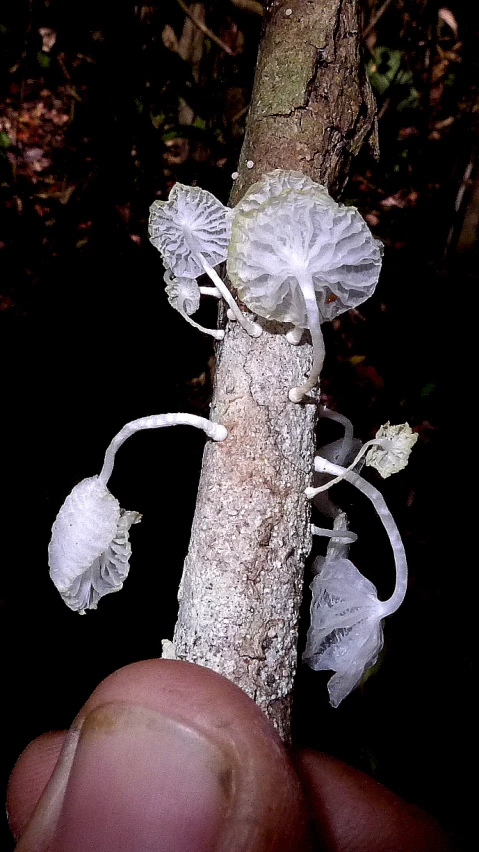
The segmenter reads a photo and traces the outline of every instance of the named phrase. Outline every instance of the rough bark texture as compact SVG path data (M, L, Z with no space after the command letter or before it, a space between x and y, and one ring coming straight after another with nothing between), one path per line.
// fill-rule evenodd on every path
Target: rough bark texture
M297 622L303 586L305 560L310 550L309 507L303 493L311 478L314 448L315 402L298 405L288 402L288 389L301 383L311 366L311 347L307 341L295 348L286 342L283 327L265 321L263 336L253 340L235 323L228 323L225 339L219 347L211 418L225 424L230 432L225 443L206 446L191 540L179 594L180 608L174 639L176 656L211 668L231 679L256 700L284 737L288 740L293 683L297 661ZM236 185L230 201L234 204L254 180L275 167L298 169L330 187L335 195L343 185L349 162L374 127L373 99L360 63L357 0L282 0L269 4L265 32L260 49L251 106Z

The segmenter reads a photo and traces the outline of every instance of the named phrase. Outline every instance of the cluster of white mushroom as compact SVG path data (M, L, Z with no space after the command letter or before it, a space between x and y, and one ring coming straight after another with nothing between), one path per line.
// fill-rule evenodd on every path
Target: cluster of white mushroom
M167 201L155 201L150 210L150 240L163 256L167 299L192 325L220 340L224 331L204 328L193 320L203 294L226 299L229 319L236 319L253 338L262 334L262 326L242 311L214 267L226 261L229 278L243 303L260 317L293 325L285 333L291 343L298 345L306 328L310 331L314 353L312 370L306 382L288 393L291 402L298 402L317 385L325 358L321 324L360 304L373 293L380 273L382 248L356 209L336 203L324 188L300 172L274 170L251 187L233 211L203 189L175 184ZM417 438L407 424L381 427L375 438L361 446L347 417L323 408L321 413L344 426L344 438L320 449L314 465L316 473L334 477L305 493L325 514L335 518L333 529L312 526L312 533L330 538L326 556L316 559L310 622L304 659L312 668L336 671L328 685L332 706L336 706L360 682L366 670L375 663L383 642L382 621L400 606L406 592L407 572L405 552L397 527L379 491L358 474L363 463L374 466L384 478L402 469ZM129 571L129 528L141 520L139 512L124 511L107 487L116 453L125 440L139 430L184 424L200 428L216 442L228 437L224 426L191 414L162 414L131 421L117 434L108 447L100 475L82 480L65 500L54 523L49 548L50 576L68 607L80 613L96 608L101 597L121 589ZM347 518L324 493L341 480L347 480L371 500L390 538L396 567L396 585L390 600L379 602L376 590L347 557L349 547L358 537L348 529ZM214 285L200 286L198 280L205 273Z
M275 169L252 186L233 210L223 205L210 193L199 188L175 184L167 201L155 201L150 209L149 233L151 242L160 252L167 271L167 293L170 303L191 322L190 315L198 309L201 292L226 299L230 319L237 319L251 336L260 336L262 328L240 310L228 288L213 267L226 261L228 275L241 301L257 316L293 325L286 336L293 345L300 343L304 329L310 329L314 355L311 374L303 386L290 389L290 401L298 402L318 384L325 354L321 324L362 303L374 292L381 268L382 244L374 239L366 223L356 208L342 205L333 200L325 188L300 172ZM208 274L216 289L198 287L197 278L204 273ZM218 338L223 337L223 331L201 329Z
M336 671L328 684L331 705L335 707L360 683L366 673L376 662L383 643L383 619L397 610L402 603L406 594L408 571L405 551L398 528L380 492L357 472L356 468L361 465L367 450L366 464L375 467L384 479L407 466L410 453L418 437L407 423L392 427L389 423L379 429L374 439L365 443L350 465L346 468L330 460L332 454L347 459L354 446L352 424L342 416L340 420L345 426L345 438L321 449L315 459L314 468L317 473L331 475L335 477L319 487L306 489L306 496L312 500L343 479L353 485L371 501L388 535L393 552L396 574L395 588L389 600L380 601L374 586L347 557L349 547L358 537L347 529L347 516L337 508L333 531L312 526L312 534L328 536L331 540L325 557L317 557L314 565L315 575L312 585L311 618L303 660L315 670L331 670ZM323 408L323 416L339 417Z

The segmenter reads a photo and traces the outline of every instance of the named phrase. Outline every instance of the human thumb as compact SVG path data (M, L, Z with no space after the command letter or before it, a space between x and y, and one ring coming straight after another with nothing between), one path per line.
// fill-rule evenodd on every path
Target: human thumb
M276 733L253 702L233 684L206 669L186 663L152 660L126 667L113 674L97 687L67 734L58 761L26 827L21 826L17 852L146 852L255 852L299 850L308 849L300 785ZM9 811L13 825L30 782L42 787L38 741L34 781L28 779L28 750L20 759L12 775L9 791Z

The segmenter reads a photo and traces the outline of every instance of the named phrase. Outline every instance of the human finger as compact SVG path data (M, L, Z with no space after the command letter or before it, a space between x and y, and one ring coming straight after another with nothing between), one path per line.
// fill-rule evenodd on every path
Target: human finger
M308 800L314 824L317 847L324 852L453 852L455 846L436 821L421 809L411 805L365 774L332 757L306 749L296 755L295 764Z
M153 660L137 663L116 672L100 684L83 707L66 736L55 767L26 826L21 831L27 805L21 791L26 789L27 768L36 766L36 790L40 790L52 768L54 750L39 762L42 745L33 746L37 755L26 752L16 765L10 781L8 807L12 823L21 833L16 852L82 852L86 849L111 852L121 849L161 852L168 850L258 852L308 849L306 819L300 783L276 732L257 706L236 686L208 669L179 661Z

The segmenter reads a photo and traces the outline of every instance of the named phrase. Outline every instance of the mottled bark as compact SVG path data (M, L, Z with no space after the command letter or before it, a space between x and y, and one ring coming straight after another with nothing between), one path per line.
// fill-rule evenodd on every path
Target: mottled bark
M256 700L287 740L289 733L291 701L297 658L297 621L303 586L305 560L310 550L309 507L303 493L311 478L316 414L315 401L300 405L288 401L288 389L301 383L311 366L311 345L306 341L296 348L286 342L283 327L263 321L264 335L253 340L235 323L228 323L224 342L219 346L211 417L225 424L230 432L225 443L206 446L190 545L179 594L180 608L174 639L176 656L210 667L231 679ZM374 127L373 101L359 58L358 7L356 0L283 0L269 4L265 33L261 44L245 140L240 159L239 176L230 201L234 204L249 185L267 171L277 167L298 169L330 187L336 196L344 182L350 160Z

